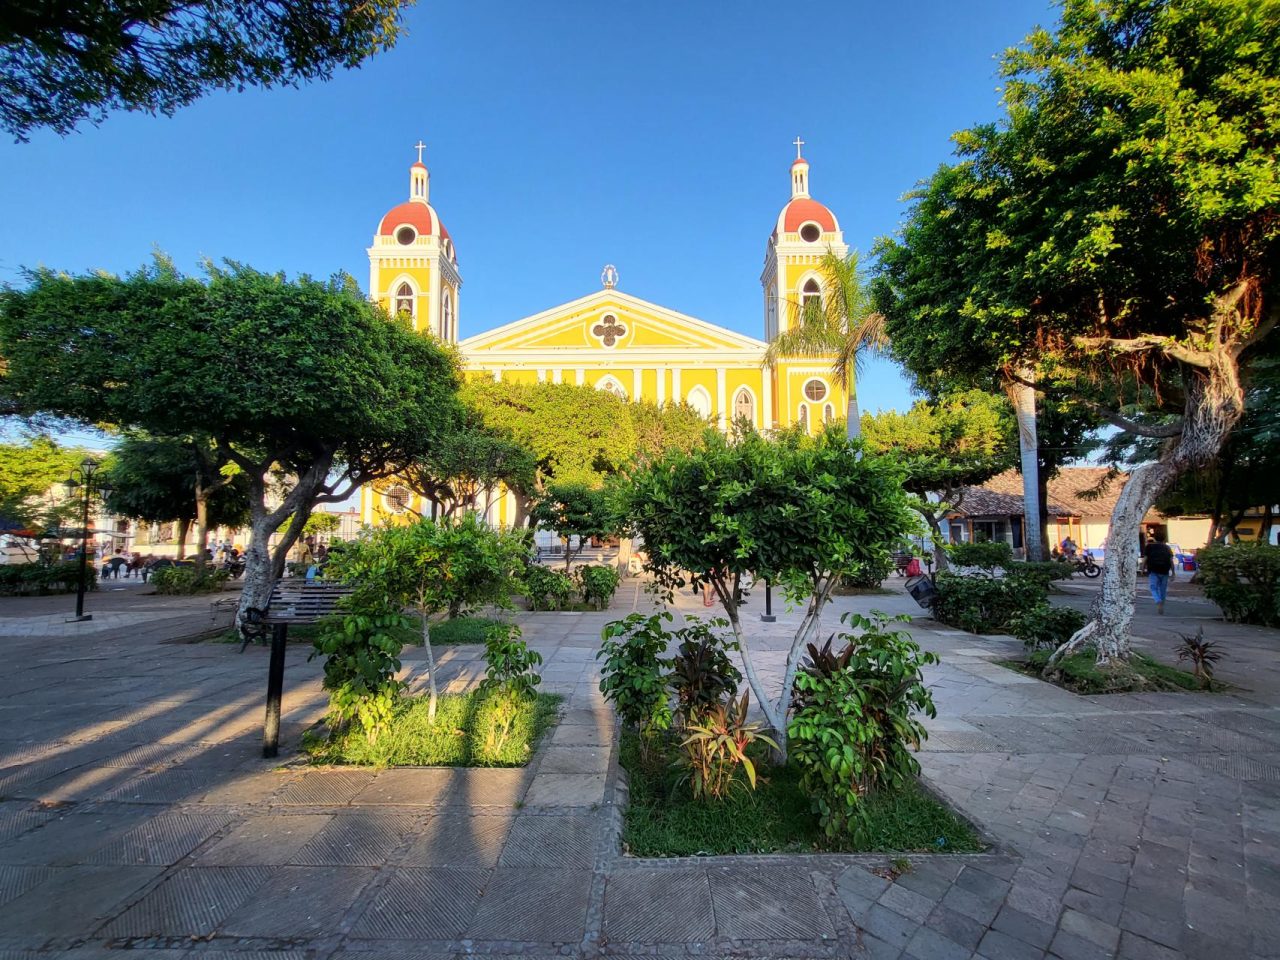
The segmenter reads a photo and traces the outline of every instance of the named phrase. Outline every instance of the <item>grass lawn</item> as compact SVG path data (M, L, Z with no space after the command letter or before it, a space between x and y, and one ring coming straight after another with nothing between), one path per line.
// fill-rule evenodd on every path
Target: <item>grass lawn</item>
M873 796L867 800L868 821L857 835L831 840L824 836L808 799L800 790L798 771L791 767L759 767L762 780L754 793L742 788L720 802L694 800L672 765L675 749L646 763L641 762L638 737L624 732L619 759L629 775L630 794L623 830L624 849L633 856L660 857L762 853L851 852L975 852L984 848L970 828L919 787Z
M483 644L489 629L502 622L490 618L475 616L461 616L454 619L435 622L430 626L430 637L432 646L458 644Z
M1098 667L1094 651L1086 650L1059 661L1059 673L1049 681L1075 693L1087 695L1128 692L1225 690L1228 685L1217 680L1209 687L1202 687L1192 673L1169 666L1141 653L1134 653L1128 665ZM1034 651L1024 660L1004 660L998 662L1009 668L1042 679L1041 672L1053 651Z
M330 739L321 734L308 733L302 746L314 763L385 766L447 766L516 767L525 765L533 753L541 736L555 723L561 696L541 693L523 703L504 742L496 741L494 699L474 693L441 695L434 721L428 721L428 697L402 697L390 729L371 744L361 732Z
M497 621L481 617L460 617L453 620L440 621L431 625L430 635L433 646L473 643L483 643L485 631ZM297 624L289 627L288 642L311 645L318 636L319 624ZM422 635L421 618L410 615L410 627L398 631L404 645L420 646ZM242 640L235 630L231 629L213 637L214 642L241 644Z

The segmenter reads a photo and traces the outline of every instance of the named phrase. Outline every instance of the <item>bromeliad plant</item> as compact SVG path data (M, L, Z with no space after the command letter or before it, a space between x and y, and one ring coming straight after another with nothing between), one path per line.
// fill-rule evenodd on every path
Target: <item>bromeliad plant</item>
M798 705L788 729L794 762L801 768L804 789L811 797L826 835L832 837L856 827L860 819L862 798L873 790L898 788L918 773L919 765L910 751L928 736L917 715L937 716L931 695L923 683L922 667L939 662L934 654L922 651L905 630L889 629L893 623L909 621L905 616L890 618L876 612L871 618L847 614L841 620L861 634L841 633L849 648L797 674L795 682Z
M738 775L740 770L745 774L747 784L753 791L757 783L757 768L748 753L753 744L760 743L776 749L776 741L764 734L762 725L748 720L749 692L745 692L737 701L731 695L726 701L716 702L699 712L696 719L687 725L679 763L684 769L683 779L689 781L694 798L720 800L736 785L741 785Z
M736 639L725 637L722 631L730 625L721 617L706 622L690 617L688 625L671 635L677 643L676 653L669 662L668 682L676 698L676 724L683 729L701 721L709 710L721 706L726 699L732 699L737 692L742 676L728 654L739 649Z
M1226 655L1216 650L1217 642L1205 640L1202 626L1195 635L1180 635L1181 641L1177 648L1177 662L1190 662L1196 679L1202 688L1211 688L1216 663Z
M604 660L600 688L606 699L612 702L622 722L640 736L642 748L647 754L655 737L671 727L672 715L666 687L664 654L670 637L662 624L672 620L670 613L664 612L650 616L634 613L624 619L606 624L601 635L601 647L595 658Z

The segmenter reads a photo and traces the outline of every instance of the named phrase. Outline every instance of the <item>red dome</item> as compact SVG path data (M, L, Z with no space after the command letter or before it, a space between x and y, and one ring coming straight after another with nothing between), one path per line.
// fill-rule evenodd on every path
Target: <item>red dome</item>
M803 223L810 221L817 223L825 232L834 232L838 229L834 215L822 204L809 198L795 198L785 207L783 213L783 231L793 233L798 231Z
M435 219L429 206L419 202L405 202L394 208L385 215L380 224L378 234L391 237L398 226L409 223L416 229L419 235L433 235L435 231Z
M807 164L807 160L798 157L792 164L793 167L802 164Z

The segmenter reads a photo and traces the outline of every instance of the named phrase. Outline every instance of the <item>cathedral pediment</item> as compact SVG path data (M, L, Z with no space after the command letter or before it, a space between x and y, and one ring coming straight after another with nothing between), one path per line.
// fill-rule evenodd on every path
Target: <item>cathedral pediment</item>
M602 355L662 352L763 353L766 347L764 342L612 289L606 289L461 341L459 345L465 355L478 358L495 352L568 353L598 352Z

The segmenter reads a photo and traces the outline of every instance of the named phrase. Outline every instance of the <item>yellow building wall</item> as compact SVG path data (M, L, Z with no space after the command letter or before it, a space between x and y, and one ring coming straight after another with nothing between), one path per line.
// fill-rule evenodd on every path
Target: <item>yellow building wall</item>
M404 268L383 266L379 271L379 284L381 289L377 292L376 300L389 314L393 312L392 306L394 290L405 280L410 280L417 292L417 299L414 326L414 330L424 330L428 322L431 287L430 283L431 275L430 268L425 266Z

